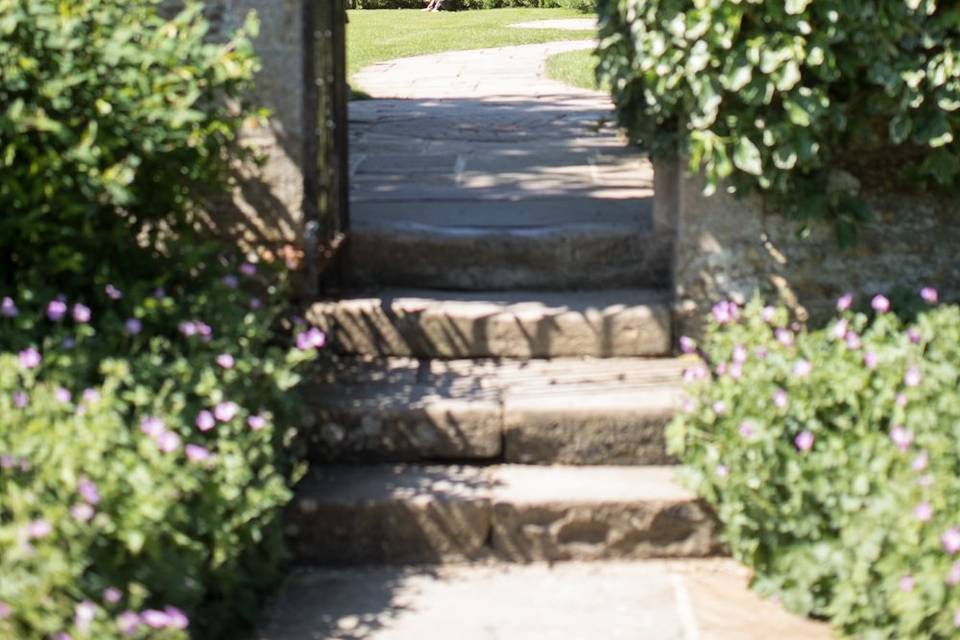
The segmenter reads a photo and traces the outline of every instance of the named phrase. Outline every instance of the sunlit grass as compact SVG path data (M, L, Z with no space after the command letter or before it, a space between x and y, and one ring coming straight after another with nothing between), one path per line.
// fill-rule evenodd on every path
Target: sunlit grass
M597 60L591 50L580 50L557 54L548 58L546 70L549 77L565 84L585 89L607 91L607 86L602 87L597 84L595 73Z

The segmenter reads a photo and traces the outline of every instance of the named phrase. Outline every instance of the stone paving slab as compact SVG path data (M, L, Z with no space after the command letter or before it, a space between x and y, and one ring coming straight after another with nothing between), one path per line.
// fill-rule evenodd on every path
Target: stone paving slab
M291 576L274 608L271 622L256 635L257 640L607 640L827 640L832 637L828 626L791 615L772 602L760 598L746 589L747 574L729 560L709 560L536 564L527 566L489 565L442 567L434 569L394 568L338 570L301 570Z

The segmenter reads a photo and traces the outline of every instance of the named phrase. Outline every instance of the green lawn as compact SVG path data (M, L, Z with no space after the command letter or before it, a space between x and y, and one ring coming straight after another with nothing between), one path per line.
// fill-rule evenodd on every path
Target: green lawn
M584 17L582 13L563 9L494 9L456 12L425 13L418 10L349 10L348 45L348 72L351 76L364 66L380 61L431 53L567 40L591 39L596 36L594 31L539 30L507 28L510 24L528 21Z
M546 69L549 77L569 85L592 90L607 90L597 86L595 71L597 60L590 49L563 53L548 57Z

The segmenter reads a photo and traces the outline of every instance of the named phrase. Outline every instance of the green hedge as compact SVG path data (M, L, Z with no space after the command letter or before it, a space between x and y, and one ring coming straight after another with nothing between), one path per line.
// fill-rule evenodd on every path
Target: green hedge
M888 311L889 302L879 295L865 312L844 311L827 329L807 334L790 325L786 310L765 309L756 301L743 311L731 303L718 304L710 334L701 350L709 366L690 363L690 402L667 431L671 450L683 458L689 483L718 510L732 553L756 571L755 588L766 594L777 594L790 610L827 617L847 634L864 638L956 638L960 632L960 309L953 305L923 311L909 324ZM936 291L923 290L924 306L934 307ZM692 352L696 345L684 338L684 349ZM845 296L839 306L845 310L852 300Z
M868 211L856 194L860 183L871 187L952 185L960 171L960 143L953 134L960 126L960 10L949 4L926 0L788 0L784 2L721 0L700 3L693 0L601 0L601 76L611 84L621 123L655 154L689 154L693 168L703 169L713 190L724 180L739 192L759 192L769 197L773 207L802 221L823 217L833 221L842 240L851 240Z
M497 8L563 8L576 10L585 13L596 12L597 0L445 0L442 6L444 10L496 9ZM409 9L422 8L427 5L425 1L419 0L350 0L349 9Z

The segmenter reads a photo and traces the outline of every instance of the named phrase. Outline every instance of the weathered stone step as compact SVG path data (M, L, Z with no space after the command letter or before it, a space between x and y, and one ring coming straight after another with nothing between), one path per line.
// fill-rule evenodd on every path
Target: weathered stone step
M352 295L340 300L315 303L308 312L310 320L326 331L334 348L343 353L364 355L451 359L467 358L649 357L669 354L671 347L670 314L666 294L657 290L632 289L576 292L553 292L531 291L452 293L434 291L388 290L377 293Z
M323 368L324 378L315 380L308 396L314 408L314 427L305 431L312 458L319 461L381 461L398 462L480 460L530 464L628 465L669 463L662 432L679 402L679 384L684 362L676 359L567 359L520 361L420 361L412 359L364 360L345 358Z
M380 222L353 230L345 252L347 280L353 286L423 287L475 291L497 291L519 289L567 290L589 288L660 287L669 281L672 243L667 234L643 230L631 225L595 223L555 224L536 226L444 226L415 222Z
M430 563L495 559L518 562L613 558L704 557L717 551L714 516L692 494L674 483L672 467L550 467L507 465L485 466L382 466L320 467L301 487L286 521L299 560L327 564Z
M788 613L776 600L764 600L748 589L749 572L730 559L712 558L695 560L659 560L517 565L510 564L428 567L363 567L332 569L301 568L289 577L256 640L452 640L695 640L771 640L831 640L830 626Z

